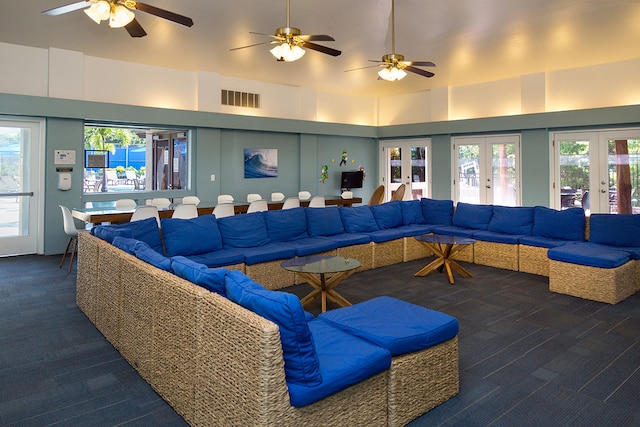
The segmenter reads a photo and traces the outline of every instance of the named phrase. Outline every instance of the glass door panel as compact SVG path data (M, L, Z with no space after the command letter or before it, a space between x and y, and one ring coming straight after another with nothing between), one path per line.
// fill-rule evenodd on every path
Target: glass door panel
M517 206L517 175L516 152L517 148L516 144L493 143L491 148L492 150L492 203L497 205L508 206Z
M458 175L456 184L457 190L456 200L460 202L475 204L479 204L481 199L480 192L480 182L485 180L481 177L480 160L480 144L462 144L456 144L457 152Z
M607 139L607 156L608 188L600 190L606 199L602 204L609 207L607 212L625 214L640 213L640 206L638 202L638 193L640 185L640 154L639 139L618 138L620 139Z
M382 143L384 155L384 163L382 177L382 181L385 186L385 200L390 200L397 189L403 184L406 186L403 200L418 200L421 198L430 196L429 158L428 157L430 140L408 140L406 141L386 141Z

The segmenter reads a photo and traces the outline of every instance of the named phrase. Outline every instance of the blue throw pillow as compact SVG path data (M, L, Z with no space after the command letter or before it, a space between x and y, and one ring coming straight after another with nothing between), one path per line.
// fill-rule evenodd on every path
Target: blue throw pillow
M516 235L530 235L532 231L533 225L534 209L531 207L519 207L493 206L493 215L489 224L488 230L494 232Z
M266 211L263 214L268 234L270 241L284 242L308 237L306 216L303 207L297 208L273 210Z
M456 209L453 218L452 224L458 227L460 227L481 230L488 230L489 223L492 217L493 209L493 205L479 205L460 202L456 205Z
M403 225L403 221L402 210L400 201L390 201L390 202L374 205L370 209L380 229L384 229L395 228Z
M402 216L403 218L403 225L420 224L425 224L426 222L422 212L422 208L420 200L401 201Z
M155 250L159 252L164 252L160 232L156 218L145 218L147 219L120 224L114 224L95 227L94 235L112 244L114 238L118 236L132 238L145 242Z
M141 260L146 262L156 267L166 271L171 271L171 262L170 258L166 257L152 248L144 242L140 241L135 245L135 256ZM156 222L155 218L151 218Z
M542 206L536 206L534 209L534 219L533 234L540 236L558 239L578 241L585 241L585 217L583 208L572 208L560 211Z
M114 239L117 237L129 238L133 238L133 234L131 229L126 229L114 224L115 225L101 225L97 226L92 229L92 234L97 237L108 242L109 243L113 244Z
M591 242L613 246L628 247L636 247L640 246L640 215L626 214L592 214L590 217L590 235L589 239Z
M230 270L225 279L227 297L232 301L275 323L279 327L280 337L282 345L285 371L287 382L309 385L318 385L322 383L317 356L307 321L307 316L297 296L286 292L274 291L267 290L239 271Z
M263 246L270 242L262 212L257 212L251 215L245 214L232 216L221 218L217 220L219 229L222 236L223 244L229 247L245 248Z
M422 198L420 201L423 215L425 223L435 225L451 225L454 209L453 200L437 200L426 198Z
M135 244L140 241L130 238L117 236L113 240L112 244L116 247L128 253L128 254L135 255Z
M360 207L346 208L340 208L339 210L346 233L359 233L377 231L379 228L369 206L358 206Z
M171 269L177 276L189 281L206 289L224 296L226 295L225 284L225 277L228 271L226 268L209 268L205 265L192 261L187 258L180 256L172 257L171 264Z
M344 227L340 213L341 208L337 209L329 208L331 209L305 209L307 220L307 225L308 233L312 236L331 236L345 233Z
M216 218L212 215L204 215L190 219L167 218L161 219L161 224L165 247L166 255L170 257L180 255L196 255L215 251L223 248L221 235L217 223Z

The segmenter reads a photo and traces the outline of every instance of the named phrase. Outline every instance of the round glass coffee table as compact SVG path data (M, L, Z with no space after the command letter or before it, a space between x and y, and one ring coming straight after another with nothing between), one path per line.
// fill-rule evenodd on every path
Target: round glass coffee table
M414 276L424 276L436 270L440 272L446 269L446 273L450 284L454 284L454 279L452 269L459 273L462 277L471 278L472 276L469 272L452 259L453 255L466 247L475 243L475 239L454 236L433 234L424 234L415 237L415 239L426 246L436 255L436 259L426 266L417 272Z
M353 274L361 264L358 260L339 256L309 256L305 257L296 257L285 261L281 263L282 268L297 273L300 277L308 282L315 289L300 300L304 308L320 297L322 302L322 312L326 312L326 300L328 298L341 307L353 305L333 289L344 280ZM326 274L331 274L331 277L327 278Z

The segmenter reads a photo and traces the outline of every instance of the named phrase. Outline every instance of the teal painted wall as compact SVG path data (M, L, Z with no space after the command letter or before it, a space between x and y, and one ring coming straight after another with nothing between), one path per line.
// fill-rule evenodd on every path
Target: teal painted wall
M523 130L521 134L521 181L522 197L521 204L524 206L550 206L550 201L549 189L550 187L550 165L549 163L550 155L549 132L545 129L535 129L531 130Z

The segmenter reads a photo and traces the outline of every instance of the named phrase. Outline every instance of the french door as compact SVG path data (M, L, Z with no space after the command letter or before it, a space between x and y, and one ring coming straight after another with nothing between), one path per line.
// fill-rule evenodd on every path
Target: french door
M454 153L453 160L453 169L454 173L453 182L453 197L455 201L476 204L491 204L507 206L520 206L520 135L501 135L499 136L475 137L456 137L452 139Z
M552 145L555 161L552 197L556 208L564 209L572 207L583 207L587 213L640 213L639 193L640 189L640 129L630 128L628 129L605 130L578 132L559 132L552 135Z
M431 192L430 149L431 139L413 139L411 140L382 141L382 150L384 154L381 169L382 182L385 186L385 200L390 200L400 185L405 184L404 200L414 200L430 196Z
M42 125L40 121L22 121L0 118L0 256L5 256L38 253L42 252L40 233L40 214L41 210L39 192L41 185L40 171L44 168L41 162L41 149Z

